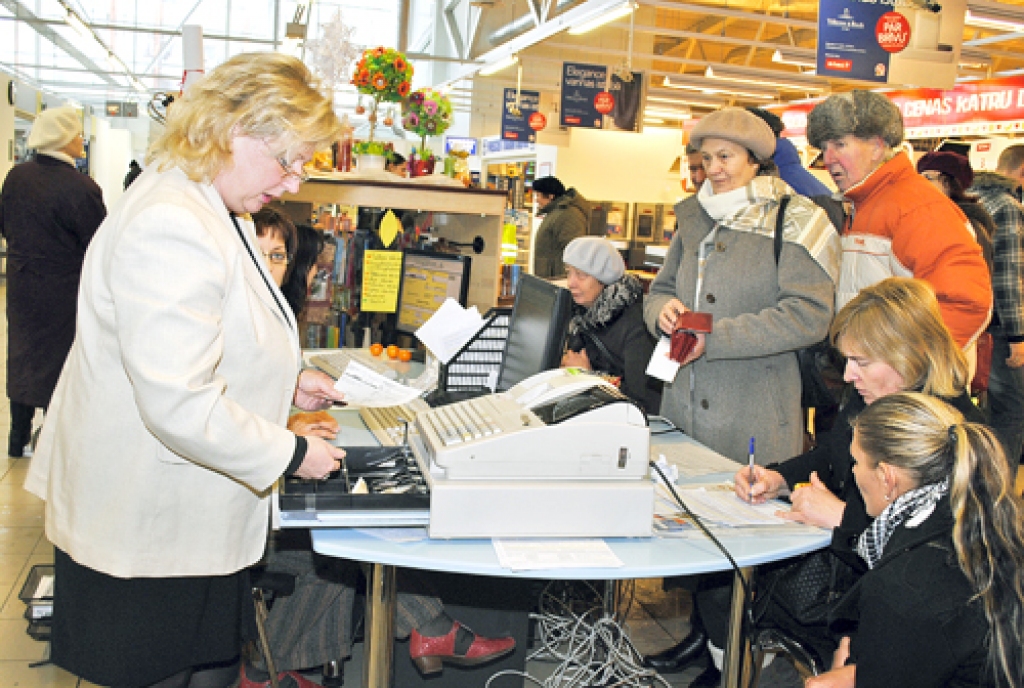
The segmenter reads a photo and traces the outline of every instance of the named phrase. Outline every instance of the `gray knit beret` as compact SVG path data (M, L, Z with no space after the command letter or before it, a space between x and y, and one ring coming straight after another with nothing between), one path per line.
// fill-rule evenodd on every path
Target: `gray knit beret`
M565 248L563 254L563 262L595 278L603 284L610 284L622 278L626 269L624 261L618 250L606 239L594 236L575 238Z
M758 160L769 160L775 152L776 139L774 133L765 121L744 109L737 107L725 107L701 118L690 134L690 142L698 149L705 138L717 138L726 140L742 146L754 154Z
M69 105L45 110L37 116L30 133L27 144L29 148L45 151L61 150L83 131L79 112Z
M877 135L891 148L898 146L904 139L903 120L898 107L882 94L861 90L829 96L809 113L806 133L809 143L816 148L822 149L827 141L838 139L851 134L860 139L868 139Z

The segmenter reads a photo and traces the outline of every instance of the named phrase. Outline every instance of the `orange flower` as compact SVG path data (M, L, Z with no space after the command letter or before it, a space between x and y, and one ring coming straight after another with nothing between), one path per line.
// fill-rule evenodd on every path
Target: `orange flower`
M380 57L384 55L386 51L384 47L380 46L373 50L373 53L375 57Z
M367 86L370 82L370 73L365 69L361 69L357 75L356 80L357 85L362 86Z
M407 96L410 91L411 86L408 81L404 81L399 84L397 90L398 94L403 98Z
M386 89L388 85L388 81L384 74L378 72L373 75L372 80L372 84L376 90L381 91Z
M399 54L394 60L393 64L395 69L400 72L404 72L407 66L405 62Z

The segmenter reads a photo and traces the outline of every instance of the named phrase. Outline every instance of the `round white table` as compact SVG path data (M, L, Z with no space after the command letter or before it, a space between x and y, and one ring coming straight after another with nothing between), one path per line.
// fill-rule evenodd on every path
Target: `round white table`
M697 574L728 570L731 565L713 543L703 537L663 538L605 539L624 566L616 568L563 568L544 570L514 571L502 568L490 540L427 540L403 543L389 542L354 529L313 529L312 534L314 550L323 555L370 563L367 599L367 630L364 648L364 687L369 688L389 688L392 639L396 594L396 567L511 578L618 580ZM748 529L744 533L723 535L720 529L716 533L749 580L753 567L820 549L828 545L832 533L823 530L811 532L801 528L790 534L780 534L777 528L767 532ZM743 600L739 585L734 585L733 603L723 676L724 685L730 688L738 687L743 673L741 636Z

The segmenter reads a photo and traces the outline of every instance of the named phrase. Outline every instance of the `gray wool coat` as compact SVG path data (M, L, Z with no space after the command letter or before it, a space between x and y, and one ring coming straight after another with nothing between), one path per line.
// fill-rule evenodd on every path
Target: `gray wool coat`
M756 437L756 462L761 465L782 461L800 453L803 446L800 376L795 351L825 338L834 312L835 284L804 246L786 241L776 266L773 237L720 228L706 267L700 295L696 295L699 244L716 224L693 195L676 205L677 229L662 268L652 284L644 309L645 323L652 333L661 334L657 327L658 315L669 300L676 297L690 310L713 313L713 332L707 336L705 355L678 371L674 381L664 386L661 412L696 440L732 459L746 463L750 438ZM792 203L812 201L796 196Z

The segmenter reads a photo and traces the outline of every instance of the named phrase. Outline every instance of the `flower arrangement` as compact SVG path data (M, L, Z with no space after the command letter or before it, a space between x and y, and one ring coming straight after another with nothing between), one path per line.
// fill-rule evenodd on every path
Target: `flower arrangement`
M365 50L354 68L351 83L356 86L360 94L360 102L356 108L356 114L363 114L367 108L361 103L362 95L370 96L370 110L368 116L370 124L370 137L372 141L381 102L399 102L409 95L413 70L412 66L401 52L383 46ZM384 122L385 126L390 126L392 122L391 117L385 113Z
M372 96L376 102L398 102L410 93L413 67L399 51L390 48L378 47L365 50L353 71L352 82L360 93Z
M386 143L378 141L363 141L353 144L353 152L358 155L371 155L384 156L387 152L393 148L393 144Z
M430 88L422 88L410 94L405 104L405 114L403 120L403 128L421 136L420 157L424 159L430 157L430 152L426 147L426 136L440 135L448 129L452 122L452 108L450 100L442 93Z

